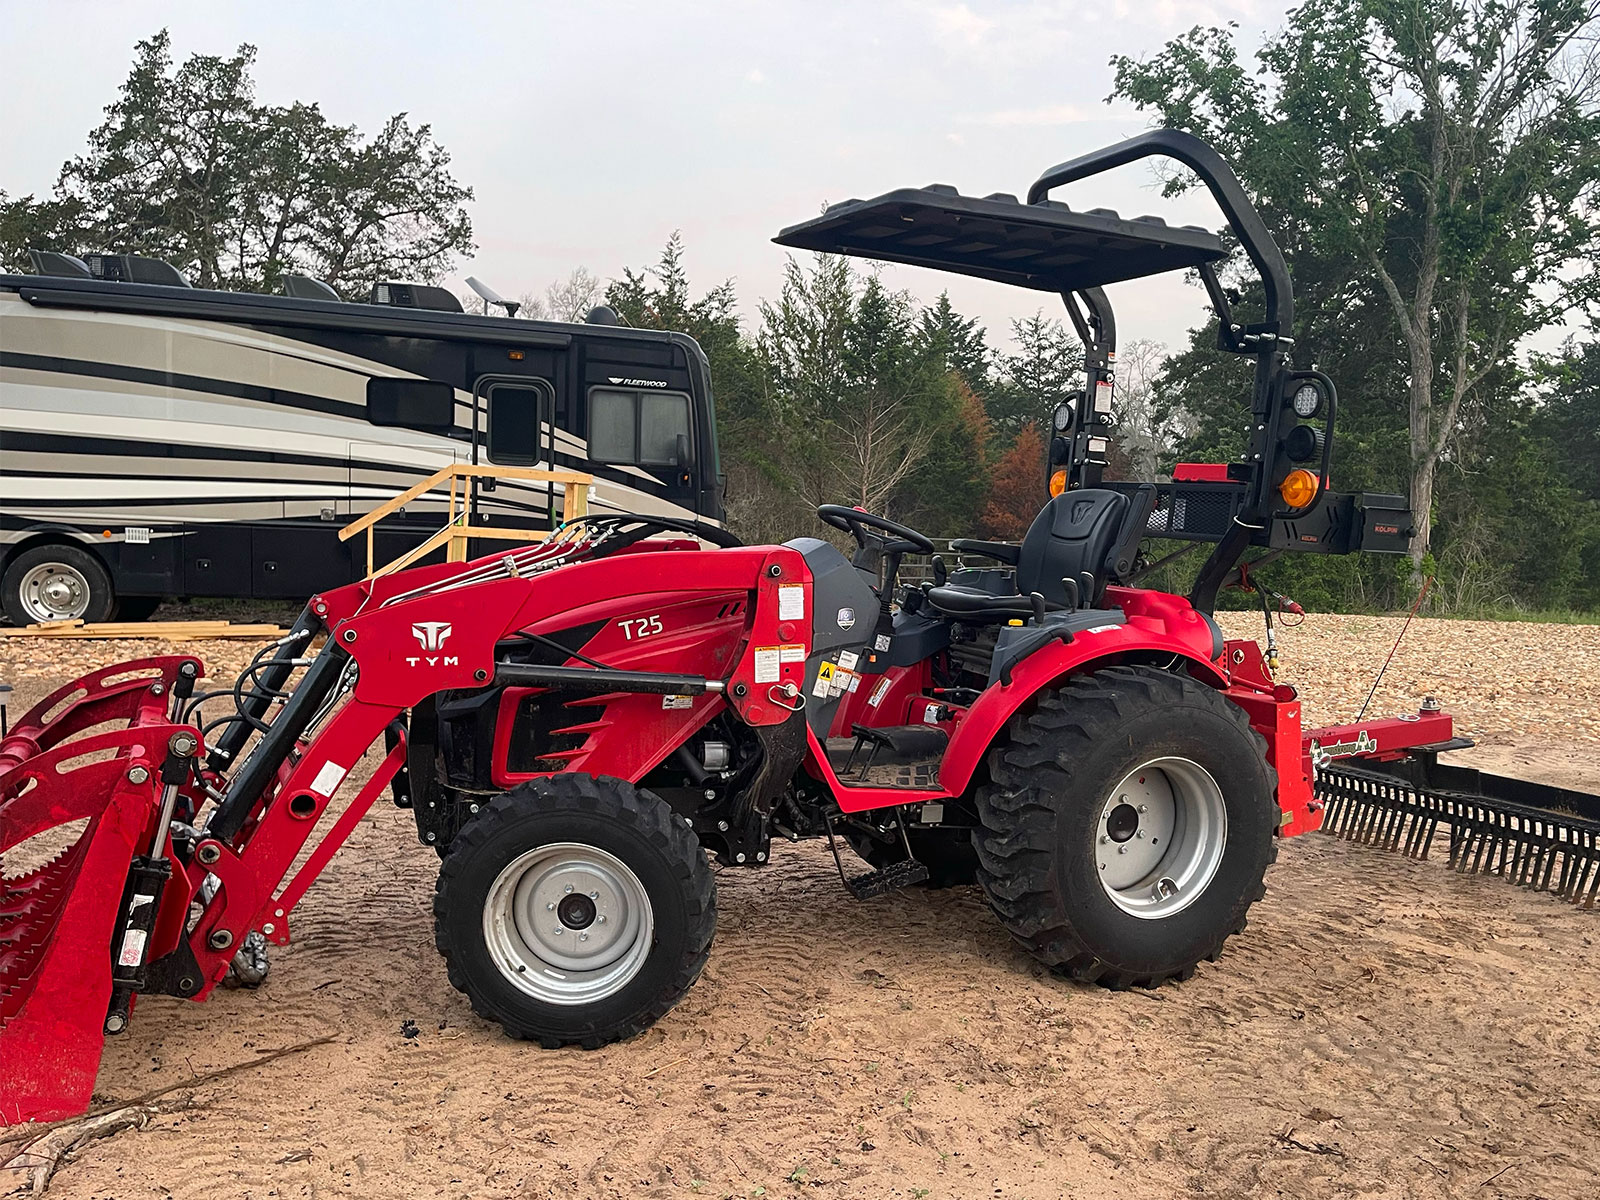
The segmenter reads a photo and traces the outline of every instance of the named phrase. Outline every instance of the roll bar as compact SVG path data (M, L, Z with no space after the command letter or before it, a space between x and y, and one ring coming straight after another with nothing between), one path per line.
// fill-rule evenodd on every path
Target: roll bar
M1293 289L1283 255L1229 165L1213 148L1194 136L1178 130L1157 129L1060 164L1044 172L1028 191L1027 203L1039 204L1053 188L1113 169L1150 156L1168 157L1190 168L1208 188L1262 279L1266 296L1267 333L1289 336L1293 328Z

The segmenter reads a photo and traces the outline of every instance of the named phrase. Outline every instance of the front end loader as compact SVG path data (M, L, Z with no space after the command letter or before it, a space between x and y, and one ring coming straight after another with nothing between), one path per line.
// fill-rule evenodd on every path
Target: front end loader
M437 943L453 985L512 1037L594 1048L648 1028L691 987L710 953L716 917L715 861L760 870L781 841L825 838L849 890L862 899L899 887L978 883L1003 928L1043 964L1073 979L1124 988L1185 979L1243 926L1280 840L1323 823L1313 761L1402 759L1411 747L1453 744L1447 713L1364 723L1354 735L1301 730L1299 699L1255 642L1224 639L1210 613L1219 588L1248 581L1242 551L1306 537L1328 551L1362 545L1369 508L1298 477L1293 397L1308 383L1319 390L1324 437L1332 435L1332 383L1287 368L1290 291L1281 258L1227 166L1196 141L1160 133L1047 174L1044 182L1108 169L1141 152L1173 154L1200 171L1268 285L1270 319L1229 335L1257 360L1251 460L1194 483L1110 485L1099 474L1110 362L1102 285L1170 269L1210 271L1226 251L1211 233L1070 210L1041 198L969 200L939 188L849 204L780 235L783 242L961 271L1092 301L1083 324L1101 364L1052 451L1066 476L1018 547L967 540L950 568L924 534L882 515L826 504L817 517L854 546L849 556L823 537L750 547L717 526L650 516L578 517L532 545L467 562L414 567L313 596L287 636L265 648L232 684L204 692L196 659L153 658L106 667L46 697L0 740L0 1122L51 1121L87 1107L104 1036L123 1032L142 993L203 1000L231 974L259 973L259 942L286 944L300 899L381 795L414 815L419 843L441 857L434 906ZM1206 534L1213 553L1188 597L1140 587L1144 541L1157 529ZM933 579L916 587L898 581L906 555L930 556ZM873 869L849 874L841 847Z

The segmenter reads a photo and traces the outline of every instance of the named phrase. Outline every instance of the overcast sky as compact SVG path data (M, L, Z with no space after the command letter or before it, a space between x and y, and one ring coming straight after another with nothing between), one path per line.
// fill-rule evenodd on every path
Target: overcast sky
M507 296L539 290L581 264L605 279L652 260L673 229L682 231L696 291L733 277L748 319L758 298L776 293L785 255L770 236L831 202L940 181L977 196L1000 190L1020 195L1045 167L1144 130L1149 116L1110 104L1112 53L1144 55L1194 25L1238 21L1247 47L1281 23L1288 5L1240 0L1140 0L931 3L867 0L850 3L438 3L274 0L270 3L0 0L0 42L6 46L6 86L0 96L0 187L14 196L49 191L62 162L79 151L129 69L134 42L167 26L178 61L193 51L224 55L244 41L259 47L255 76L261 101L318 101L330 119L372 131L397 110L428 123L477 197L470 207L479 249L451 283L473 273ZM1202 316L1202 291L1173 277L1121 285L1112 291L1122 341L1147 336L1175 347ZM1056 193L1069 203L1216 227L1221 218L1203 195L1163 201L1147 166L1137 165ZM888 267L885 280L927 301L943 288L1003 342L1010 319L1035 311L1039 295L910 268Z

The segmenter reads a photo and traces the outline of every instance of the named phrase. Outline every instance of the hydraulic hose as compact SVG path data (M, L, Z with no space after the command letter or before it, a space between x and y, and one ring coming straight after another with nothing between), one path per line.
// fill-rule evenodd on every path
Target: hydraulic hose
M224 729L208 753L206 766L209 771L219 773L225 770L244 746L294 669L293 660L322 628L322 622L308 606L302 612L285 638L279 660L266 665L257 673L250 673L253 687L242 697L239 707L241 718Z

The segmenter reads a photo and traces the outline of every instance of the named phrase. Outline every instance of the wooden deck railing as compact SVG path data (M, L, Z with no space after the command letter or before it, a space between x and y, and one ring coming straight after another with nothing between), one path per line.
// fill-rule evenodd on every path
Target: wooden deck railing
M594 476L579 472L457 463L447 466L342 528L338 535L342 542L366 532L366 577L371 579L404 569L445 545L447 562L465 561L468 539L530 542L546 537L548 530L510 529L468 524L467 501L471 490L463 482L475 478L541 482L564 485L563 519L570 520L587 514L588 489ZM448 481L449 485L449 511L446 525L422 543L384 566L375 567L373 528L378 521Z

